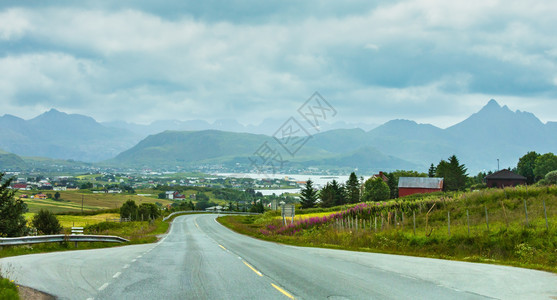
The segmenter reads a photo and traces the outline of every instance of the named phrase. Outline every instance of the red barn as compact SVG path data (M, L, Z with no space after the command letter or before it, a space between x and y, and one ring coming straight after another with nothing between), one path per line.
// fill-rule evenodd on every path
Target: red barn
M402 197L414 194L423 193L431 193L435 192L442 191L443 187L443 178L416 177L400 177L398 184L399 193L399 197Z

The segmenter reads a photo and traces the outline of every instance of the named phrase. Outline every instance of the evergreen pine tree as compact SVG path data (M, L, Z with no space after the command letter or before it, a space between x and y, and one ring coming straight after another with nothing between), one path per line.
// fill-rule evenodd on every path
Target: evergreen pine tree
M300 202L302 206L303 209L308 208L314 208L318 197L318 192L317 190L313 188L313 183L309 178L304 188L301 189Z
M360 184L358 179L355 173L353 172L352 172L349 177L349 178L346 183L345 187L346 193L346 201L349 203L355 203L360 202Z
M433 163L432 163L428 171L428 177L435 177L436 172L436 168Z
M455 191L464 189L466 185L467 176L466 172L467 170L464 165L459 163L458 158L454 155L449 158L449 161L441 160L436 169L436 176L444 178L444 182L443 191Z

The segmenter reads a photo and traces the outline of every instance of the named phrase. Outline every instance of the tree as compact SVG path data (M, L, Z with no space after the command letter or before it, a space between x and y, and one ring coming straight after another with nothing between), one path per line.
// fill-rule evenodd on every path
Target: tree
M355 172L352 172L349 177L349 178L346 183L345 189L346 193L346 199L348 203L355 203L360 202L360 184Z
M371 177L364 184L364 189L362 197L362 200L366 202L371 201L381 201L386 200L390 198L390 190L388 185L384 182L382 178L378 177L372 178Z
M385 173L385 175L387 178L388 179L387 182L386 182L389 188L390 192L390 198L393 199L398 198L398 181L399 177L395 177L397 176L393 173Z
M263 206L263 201L259 200L257 201L256 201L255 205L254 205L250 208L250 212L255 213L264 213L265 211L264 204Z
M120 214L121 218L130 218L130 220L134 221L138 219L138 207L135 202L136 201L130 200L128 200L121 206L120 210Z
M2 183L5 173L0 173L0 237L16 237L25 235L27 231L26 221L23 215L27 210L27 205L21 200L16 200L14 197L16 191L8 188L14 178L9 178Z
M433 178L431 177L435 177L436 172L436 168L433 163L432 163L428 171L428 177Z
M309 178L304 188L301 189L300 200L301 205L303 209L308 208L314 208L318 197L318 191L314 188L313 187L313 183Z
M460 165L458 158L454 155L449 158L449 161L441 160L436 169L436 176L444 178L444 191L452 191L463 190L466 186L467 176L466 172L467 170L464 164Z
M557 184L557 169L556 171L552 171L546 174L545 179L546 184L550 185L554 185Z
M527 182L528 184L532 184L536 182L536 177L534 174L535 163L536 159L541 155L533 151L531 151L526 154L519 159L517 166L517 173L527 178Z
M322 202L321 205L323 207L331 207L345 204L344 189L340 186L338 184L335 179L333 181L325 185L320 192L320 197Z
M158 218L160 216L160 212L158 208L155 204L151 203L141 203L137 209L138 219L139 220L143 221L145 220L149 220Z
M32 224L37 230L41 234L47 235L54 234L58 234L62 229L61 225L60 225L59 221L54 214L48 210L42 209L32 218Z
M209 207L216 206L216 203L205 201L200 201L195 204L195 210L204 210Z
M195 199L198 201L208 201L210 200L208 196L205 193L201 192L197 192L196 195Z
M557 156L550 152L542 155L536 158L535 162L534 173L535 177L540 179L545 177L548 173L552 171L557 170Z
M61 195L60 194L59 192L56 192L54 196L55 200L58 201L59 200Z

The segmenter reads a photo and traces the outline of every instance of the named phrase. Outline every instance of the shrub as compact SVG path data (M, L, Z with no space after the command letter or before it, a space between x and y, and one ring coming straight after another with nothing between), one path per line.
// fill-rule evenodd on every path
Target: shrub
M552 185L557 184L557 170L553 171L552 171L546 174L545 179L545 183L549 185L554 184Z
M32 223L39 233L48 235L49 234L56 234L60 232L62 228L58 220L54 214L47 210L41 209L33 218Z
M158 218L160 215L160 211L156 204L150 203L143 203L141 204L140 204L137 210L138 214L138 219L141 220L149 220Z
M129 218L132 220L137 220L138 214L138 207L135 202L136 201L130 200L129 200L124 203L120 209L120 214L121 218Z

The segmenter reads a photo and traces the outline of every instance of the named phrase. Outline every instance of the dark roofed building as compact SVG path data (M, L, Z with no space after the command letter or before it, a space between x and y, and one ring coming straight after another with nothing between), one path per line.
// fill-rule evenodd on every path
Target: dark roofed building
M371 177L374 178L380 178L386 183L390 180L384 175L385 174L381 171L378 173L380 174L376 174Z
M417 177L400 177L398 184L399 193L399 197L402 197L414 194L423 193L431 193L435 192L442 191L443 187L443 178Z
M494 187L501 188L512 186L523 185L527 185L527 178L518 174L514 173L507 169L502 170L494 173L485 177L487 187L492 188Z

